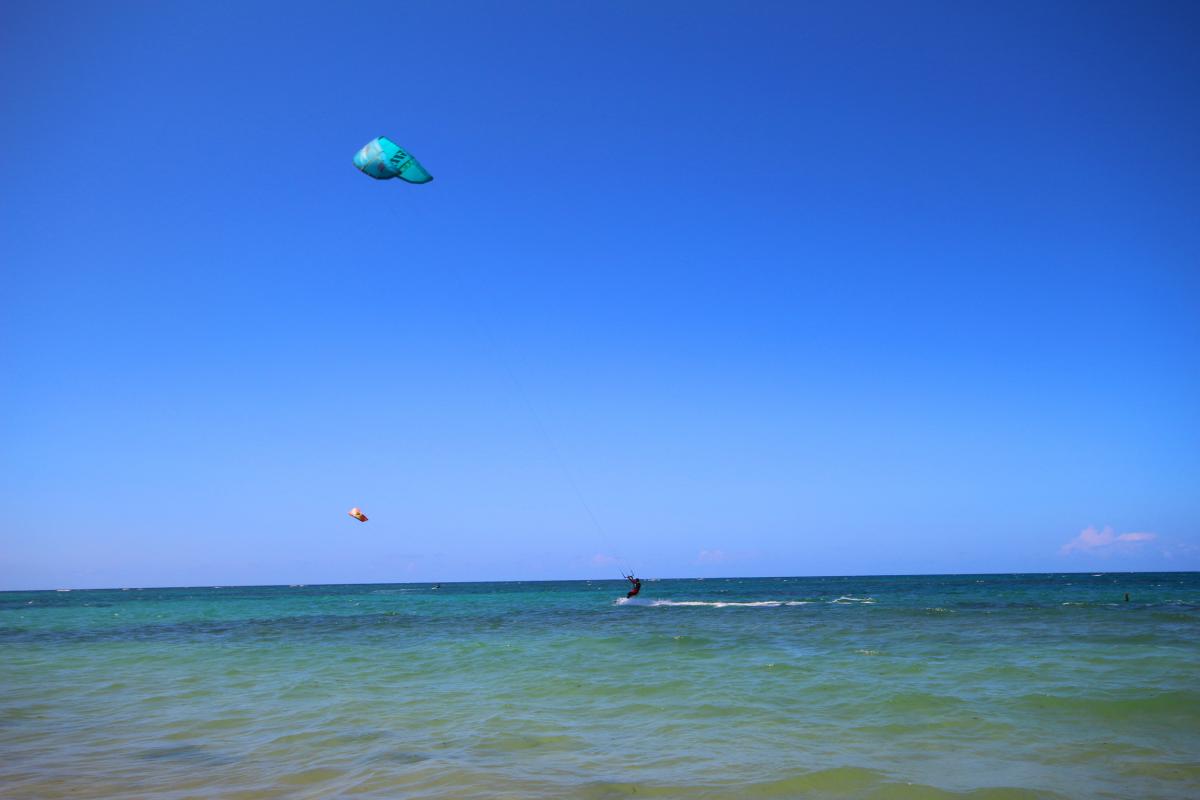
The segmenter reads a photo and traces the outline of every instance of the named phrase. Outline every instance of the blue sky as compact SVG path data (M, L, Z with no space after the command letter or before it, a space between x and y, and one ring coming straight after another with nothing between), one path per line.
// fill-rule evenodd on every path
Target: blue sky
M1192 3L600 3L245 4L16 2L0 11L0 588L612 577L619 565L657 576L1094 570L1200 568L1200 16ZM369 180L350 165L355 150L382 133L408 147L436 177L425 187ZM372 518L363 526L345 515L357 504Z

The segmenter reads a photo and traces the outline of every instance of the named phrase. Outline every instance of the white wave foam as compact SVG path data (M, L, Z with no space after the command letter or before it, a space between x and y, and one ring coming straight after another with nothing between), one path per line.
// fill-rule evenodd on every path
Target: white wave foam
M876 601L872 598L860 598L849 596L843 596L828 602L839 604L853 603L874 604Z
M709 607L714 608L737 607L769 607L796 606L808 604L812 601L781 601L777 600L757 601L682 601L663 599L635 598L619 598L615 601L615 605L631 605L653 607Z

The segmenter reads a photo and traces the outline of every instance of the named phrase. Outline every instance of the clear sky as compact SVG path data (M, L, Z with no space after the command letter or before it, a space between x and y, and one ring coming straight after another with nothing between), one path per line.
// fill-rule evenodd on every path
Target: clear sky
M1200 569L1200 7L1193 3L613 3L451 2L363 4L160 2L68 3L21 0L0 5L0 588L617 577L618 565L652 576ZM381 133L409 148L436 177L426 186L373 181L352 168L353 152ZM356 504L372 518L363 525L345 515Z

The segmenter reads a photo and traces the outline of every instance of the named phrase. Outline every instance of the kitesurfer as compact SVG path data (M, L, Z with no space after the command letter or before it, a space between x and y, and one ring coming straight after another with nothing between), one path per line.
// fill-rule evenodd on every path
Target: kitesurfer
M632 584L631 590L627 593L626 598L631 598L637 595L641 589L641 581L631 574L624 577Z

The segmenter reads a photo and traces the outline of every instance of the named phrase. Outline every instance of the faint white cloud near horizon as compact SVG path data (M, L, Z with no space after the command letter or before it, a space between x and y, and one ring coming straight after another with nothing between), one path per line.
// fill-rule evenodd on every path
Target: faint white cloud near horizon
M1076 552L1106 556L1114 554L1136 552L1144 545L1159 538L1157 534L1148 532L1133 532L1117 534L1109 525L1098 531L1094 526L1089 526L1060 548L1061 555L1069 555Z

